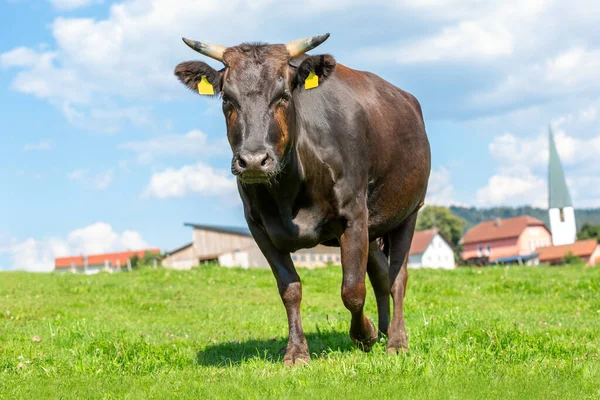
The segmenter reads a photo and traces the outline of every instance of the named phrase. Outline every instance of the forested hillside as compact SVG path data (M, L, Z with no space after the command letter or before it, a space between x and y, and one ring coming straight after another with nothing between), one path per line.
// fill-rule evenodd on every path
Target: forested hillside
M511 207L498 207L483 209L451 206L450 209L454 215L467 220L467 229L480 222L497 218L509 218L524 215L528 215L541 220L549 227L548 211L544 209L529 207L530 206L513 208ZM600 224L600 209L577 209L575 212L578 230L584 223L588 223L596 225Z

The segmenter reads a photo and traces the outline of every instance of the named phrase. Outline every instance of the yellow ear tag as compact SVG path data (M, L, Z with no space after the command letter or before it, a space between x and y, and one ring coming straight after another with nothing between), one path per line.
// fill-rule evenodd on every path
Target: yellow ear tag
M199 94L210 95L214 95L214 88L212 84L207 80L206 76L201 76L201 80L198 84L198 90Z
M311 71L305 81L305 89L310 89L315 88L319 86L319 77L312 72Z

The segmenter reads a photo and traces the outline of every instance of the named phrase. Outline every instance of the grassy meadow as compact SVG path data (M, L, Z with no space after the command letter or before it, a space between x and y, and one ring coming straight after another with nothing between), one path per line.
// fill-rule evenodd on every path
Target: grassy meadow
M405 312L411 350L408 355L387 356L383 338L368 355L354 348L348 336L349 316L340 299L340 267L300 271L304 286L303 321L312 355L311 365L286 369L281 363L280 349L286 345L287 322L272 274L267 270L242 270L208 266L185 272L151 269L111 275L0 273L0 399L75 399L268 398L351 399L355 398L496 399L600 399L600 269L577 266L528 268L524 267L462 268L454 271L410 270ZM373 293L368 291L367 315L377 319Z

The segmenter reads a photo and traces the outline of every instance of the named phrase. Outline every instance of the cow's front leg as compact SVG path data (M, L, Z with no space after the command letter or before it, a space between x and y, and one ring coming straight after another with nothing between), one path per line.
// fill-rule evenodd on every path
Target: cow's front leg
M368 239L367 210L360 212L358 217L347 221L346 227L340 238L343 273L342 292L342 299L346 307L352 314L350 337L357 346L366 352L370 351L377 340L378 333L374 325L366 316L363 311L366 293L365 280L367 265L369 243Z
M290 366L296 364L307 364L311 361L308 346L302 326L300 312L300 306L302 298L302 289L301 282L291 259L290 253L282 252L277 249L259 225L252 220L248 218L248 225L255 240L268 262L277 281L278 289L287 313L289 332L289 337L285 355L283 361L284 365Z

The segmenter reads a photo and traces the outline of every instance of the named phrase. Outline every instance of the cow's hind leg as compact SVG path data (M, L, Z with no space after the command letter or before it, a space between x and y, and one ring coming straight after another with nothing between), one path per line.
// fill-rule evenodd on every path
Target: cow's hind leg
M414 232L417 216L416 212L401 225L396 229L390 233L390 265L389 274L391 286L391 293L393 300L393 315L391 325L389 330L387 348L388 353L408 352L408 342L405 327L403 311L403 302L406 291L407 279L408 279L407 266L410 248Z
M378 312L378 328L380 333L387 335L389 326L390 306L390 288L388 260L377 241L372 241L369 246L369 250L367 266L367 272L376 297Z

